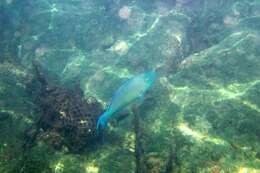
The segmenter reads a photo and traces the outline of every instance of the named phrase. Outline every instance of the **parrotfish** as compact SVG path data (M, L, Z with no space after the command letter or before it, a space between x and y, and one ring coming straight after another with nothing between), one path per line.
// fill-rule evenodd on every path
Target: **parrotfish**
M129 105L130 104L134 102L135 100L142 99L147 90L153 85L156 76L156 72L154 71L150 71L143 73L133 77L127 80L124 84L120 86L116 92L115 92L109 105L106 110L99 118L97 124L97 131L99 135L99 130L103 130L107 127L107 123L108 121L113 115Z

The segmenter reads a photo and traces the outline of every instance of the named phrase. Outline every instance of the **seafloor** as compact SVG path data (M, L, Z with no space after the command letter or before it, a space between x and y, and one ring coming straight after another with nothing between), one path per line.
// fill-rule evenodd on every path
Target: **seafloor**
M108 0L0 0L0 173L147 173L260 173L260 0L142 0L138 1ZM57 149L53 146L53 142L38 140L34 146L24 150L24 131L34 123L39 105L34 102L37 92L34 92L33 79L35 75L32 69L32 59L41 63L49 79L60 86L73 88L77 79L86 98L90 96L95 98L105 107L116 89L129 77L150 69L157 69L157 80L136 112L140 117L130 115L110 123L104 142L98 142L77 153L71 152L64 146Z

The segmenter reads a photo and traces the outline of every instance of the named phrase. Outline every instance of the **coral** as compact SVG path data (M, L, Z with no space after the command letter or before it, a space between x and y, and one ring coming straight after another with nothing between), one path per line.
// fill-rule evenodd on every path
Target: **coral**
M31 144L36 140L45 140L55 148L61 148L62 144L67 146L71 151L78 151L84 148L87 143L94 142L97 137L96 128L97 117L101 114L102 109L98 102L94 99L83 100L81 94L80 89L76 91L72 91L64 88L55 86L51 86L47 81L40 70L40 65L36 62L34 62L34 66L36 74L36 77L40 83L40 88L42 88L39 94L38 100L40 100L38 104L42 110L42 113L38 119L33 125L26 133L27 139ZM37 138L39 131L41 128L45 131Z

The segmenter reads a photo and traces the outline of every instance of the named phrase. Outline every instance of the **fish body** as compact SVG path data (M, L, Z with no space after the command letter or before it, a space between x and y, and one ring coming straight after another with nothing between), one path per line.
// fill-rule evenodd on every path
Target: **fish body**
M151 87L154 82L156 74L155 71L150 71L136 76L132 78L127 81L120 87L118 89L115 93L108 107L104 113L99 117L97 124L97 131L98 131L107 127L107 121L117 112L139 98L142 98L146 91Z

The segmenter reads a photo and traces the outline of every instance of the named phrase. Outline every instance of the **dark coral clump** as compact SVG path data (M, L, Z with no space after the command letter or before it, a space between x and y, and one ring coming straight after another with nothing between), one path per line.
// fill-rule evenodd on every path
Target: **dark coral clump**
M67 89L60 86L52 85L48 83L43 74L38 63L34 62L33 64L35 71L37 80L40 86L40 90L37 95L35 103L39 109L39 116L31 128L27 130L26 135L27 141L27 145L31 145L38 141L44 141L56 148L60 148L65 146L71 151L76 152L81 150L85 148L85 146L96 141L98 137L96 131L96 124L98 116L102 113L102 109L101 105L95 98L91 97L85 100L84 101L82 92L79 87L74 90Z

